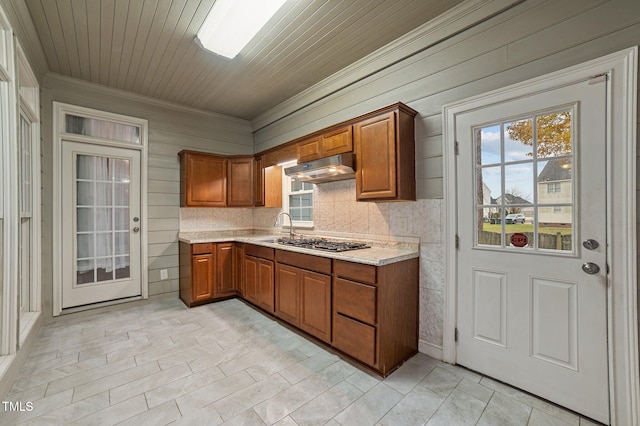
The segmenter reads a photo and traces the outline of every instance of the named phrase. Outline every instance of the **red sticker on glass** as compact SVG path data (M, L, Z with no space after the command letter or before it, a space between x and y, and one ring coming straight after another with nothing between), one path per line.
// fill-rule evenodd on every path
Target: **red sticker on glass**
M516 247L523 247L527 245L528 243L528 238L525 234L521 233L514 233L513 235L512 233L510 240L512 245Z

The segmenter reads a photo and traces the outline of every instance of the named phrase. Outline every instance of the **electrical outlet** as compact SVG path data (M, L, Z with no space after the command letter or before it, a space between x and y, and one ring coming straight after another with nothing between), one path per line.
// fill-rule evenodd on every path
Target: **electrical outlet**
M167 280L168 278L168 270L166 269L161 269L160 272L160 279L163 280Z

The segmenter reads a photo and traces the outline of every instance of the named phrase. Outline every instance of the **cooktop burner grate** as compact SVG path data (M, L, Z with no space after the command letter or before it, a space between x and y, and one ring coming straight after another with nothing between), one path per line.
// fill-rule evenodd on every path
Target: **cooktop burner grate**
M280 244L304 248L335 252L339 252L359 249L370 248L370 246L365 243L360 242L342 241L330 241L323 239L301 239L297 240L285 239L281 239L278 241Z

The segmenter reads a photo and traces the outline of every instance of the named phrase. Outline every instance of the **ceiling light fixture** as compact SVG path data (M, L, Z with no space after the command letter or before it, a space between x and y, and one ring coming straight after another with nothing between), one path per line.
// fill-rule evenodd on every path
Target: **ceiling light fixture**
M230 59L234 58L281 7L287 0L216 0L213 6L196 36L197 41L207 50Z

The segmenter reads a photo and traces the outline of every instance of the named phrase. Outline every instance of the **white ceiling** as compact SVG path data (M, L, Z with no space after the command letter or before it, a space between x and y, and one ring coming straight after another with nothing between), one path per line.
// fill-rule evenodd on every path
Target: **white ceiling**
M215 0L25 0L47 58L49 68L52 72L188 106L250 120L294 95L459 4L463 0L289 0L278 13L236 58L229 60L204 51L194 43L195 34Z

